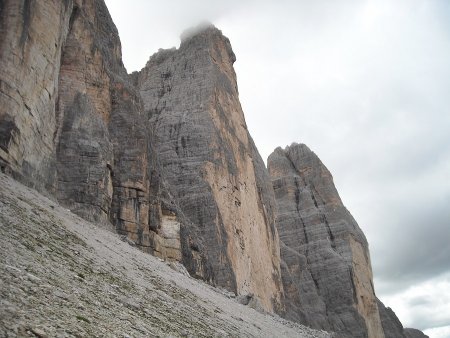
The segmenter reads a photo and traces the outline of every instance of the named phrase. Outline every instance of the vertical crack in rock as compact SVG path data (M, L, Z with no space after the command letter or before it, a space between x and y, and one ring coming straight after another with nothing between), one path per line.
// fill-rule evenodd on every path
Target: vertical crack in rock
M24 0L23 3L22 15L23 21L22 29L20 39L20 44L22 47L22 52L24 52L24 50L25 44L28 38L30 26L31 26L31 21L32 17L31 14L32 8L31 8L34 2L34 0Z
M326 214L322 213L320 215L322 223L325 224L330 242L331 242L331 247L335 250L336 250L336 246L335 239L333 234L329 223L327 219Z

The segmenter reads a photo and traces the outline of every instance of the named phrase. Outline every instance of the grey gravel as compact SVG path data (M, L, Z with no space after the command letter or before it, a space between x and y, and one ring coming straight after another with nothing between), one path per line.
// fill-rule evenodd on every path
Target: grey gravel
M224 292L175 270L157 258L144 253L122 241L119 236L82 219L27 187L0 173L0 303L0 336L7 337L244 337L331 337L329 333L313 330L270 314L260 313L249 307L240 304Z

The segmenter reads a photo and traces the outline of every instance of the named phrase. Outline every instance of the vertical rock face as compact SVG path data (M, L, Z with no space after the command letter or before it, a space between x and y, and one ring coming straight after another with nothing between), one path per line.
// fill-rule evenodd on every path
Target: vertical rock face
M55 115L55 102L57 95L57 79L60 65L61 47L67 34L72 6L71 1L52 0L44 1L22 0L2 0L0 4L0 166L2 171L9 173L33 187L50 192L54 192L56 182L54 133L57 127Z
M272 310L280 304L281 291L278 238L274 225L274 204L273 193L262 161L248 132L239 101L235 73L233 67L235 57L228 40L215 28L209 25L184 33L180 49L162 50L152 56L138 77L138 85L150 124L149 128L155 136L155 145L169 189L183 213L192 225L192 230L203 244L211 270L207 275L200 271L195 272L217 284L242 294L252 293L259 299L266 310Z
M332 176L316 155L304 145L294 144L284 150L278 147L268 160L268 166L272 181L278 206L277 225L281 240L282 277L286 299L286 314L287 318L306 323L314 327L335 331L342 337L384 337L372 282L372 274L367 242L364 235L351 215L343 205L333 183Z
M280 312L290 319L337 332L340 337L383 337L383 330L386 337L415 337L421 331L403 328L394 313L375 298L367 242L359 227L343 205L334 187L331 175L313 152L303 145L294 145L283 150L277 149L269 158L270 177L248 132L240 104L233 65L235 57L228 40L214 27L208 25L184 33L180 49L162 50L152 56L143 71L129 76L123 66L118 32L102 0L0 0L0 169L29 185L55 197L64 205L83 217L98 223L108 224L145 251L166 259L181 261L193 275L241 294L257 308Z
M89 1L82 3L75 0L69 23L68 35L63 46L59 78L59 86L56 110L56 119L59 123L54 137L58 143L57 150L57 167L58 185L57 194L58 200L75 212L90 220L107 222L113 194L111 168L113 161L113 150L108 129L108 124L112 108L110 92L111 75L107 72L112 70L112 65L120 56L120 45L115 27L111 24L109 28L113 38L109 47L101 35L101 24L110 18L102 14L101 2Z
M58 199L74 211L88 219L105 222L112 220L120 232L127 233L139 244L148 246L148 234L149 192L149 139L145 131L138 94L130 83L128 76L121 59L121 46L118 34L105 5L102 1L85 1L79 3L75 1L69 24L69 32L63 48L59 79L59 92L56 115L61 127L55 132L58 143L57 153L58 169Z

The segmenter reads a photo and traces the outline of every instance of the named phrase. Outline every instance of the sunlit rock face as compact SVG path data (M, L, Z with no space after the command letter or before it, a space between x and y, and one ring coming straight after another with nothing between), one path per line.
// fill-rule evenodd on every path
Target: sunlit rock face
M337 332L342 337L384 337L373 287L371 266L366 238L353 218L344 206L335 188L331 174L316 155L304 144L294 144L284 149L278 148L269 156L268 167L275 193L278 209L276 225L280 235L282 267L282 277L285 294L286 317L315 327Z
M162 169L167 180L170 192L202 242L211 270L206 275L212 282L241 294L254 294L260 301L265 309L271 311L280 307L282 288L280 278L280 265L278 237L274 224L274 198L267 172L249 134L239 101L235 73L233 67L235 57L228 39L217 29L209 24L184 33L179 49L161 50L151 57L145 68L137 76L137 83L149 122L149 129L155 136L155 143Z

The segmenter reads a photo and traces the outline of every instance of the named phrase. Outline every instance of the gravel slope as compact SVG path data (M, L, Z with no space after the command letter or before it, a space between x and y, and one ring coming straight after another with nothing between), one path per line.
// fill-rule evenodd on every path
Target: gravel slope
M141 252L112 232L87 222L50 200L0 173L0 337L22 337L26 336L49 337L231 337L331 337L328 333L313 330L268 314L263 314L238 303L231 294L214 288L172 269L165 263L154 257Z

